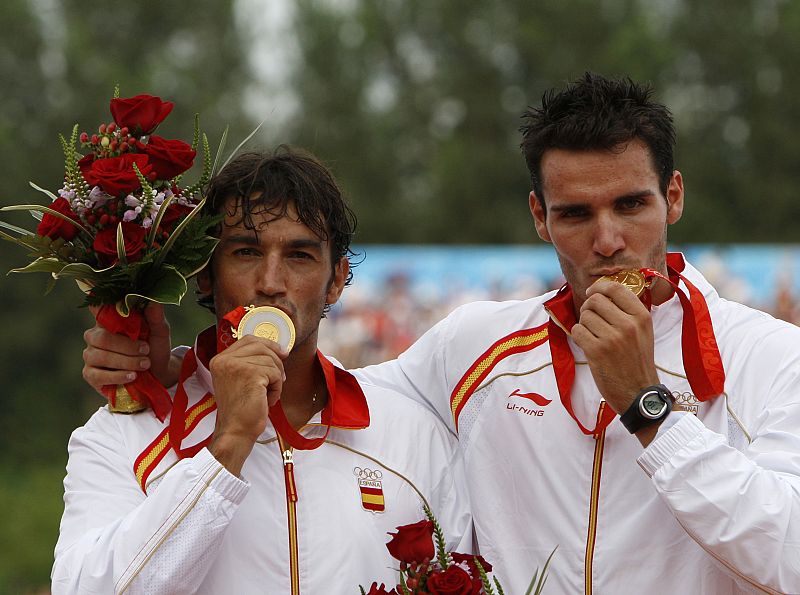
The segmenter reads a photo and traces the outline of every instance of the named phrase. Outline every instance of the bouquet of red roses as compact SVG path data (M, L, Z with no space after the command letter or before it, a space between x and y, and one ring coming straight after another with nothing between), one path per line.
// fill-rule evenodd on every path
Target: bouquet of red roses
M50 205L11 205L0 210L28 210L39 222L35 232L0 221L0 237L28 248L33 262L11 272L43 272L52 275L51 286L59 278L74 278L86 295L85 304L98 307L96 320L109 330L126 334L133 339L147 339L149 332L142 312L148 301L177 305L187 290L187 279L206 265L217 241L208 234L220 218L201 214L201 192L213 174L207 136L201 135L204 155L202 174L196 183L183 187L180 176L192 167L201 138L196 116L193 144L161 137L153 132L174 108L172 103L150 95L120 98L117 89L110 103L112 121L100 124L94 133L81 132L76 124L69 140L60 135L65 158L65 182L56 195L31 183L33 187L51 197ZM113 409L130 412L148 407L162 420L171 406L169 396L153 376L146 372L124 387L104 387ZM78 153L77 143L86 154Z
M398 526L396 533L389 533L392 537L386 546L392 556L400 562L400 576L398 584L387 592L385 585L373 582L368 592L360 587L361 595L412 595L419 594L442 595L504 595L503 589L496 577L489 578L492 567L483 557L446 551L444 533L427 505L423 507L427 518L411 525ZM546 571L552 557L552 552L540 575L537 569L525 595L540 595L546 581Z

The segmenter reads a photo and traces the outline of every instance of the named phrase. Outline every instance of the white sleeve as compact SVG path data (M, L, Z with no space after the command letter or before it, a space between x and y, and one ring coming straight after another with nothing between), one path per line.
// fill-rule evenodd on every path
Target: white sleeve
M756 418L750 444L741 451L729 445L725 437L707 428L693 415L686 415L650 444L639 458L639 464L650 477L661 497L690 536L720 564L736 580L773 593L796 593L800 587L800 400L796 397L800 382L800 367L794 365L794 371L785 370L771 387L762 374L762 394L749 394L748 398L761 400L761 411Z
M430 503L434 514L444 533L447 545L447 551L468 554L477 552L469 495L466 484L462 452L457 446L455 438L448 436L449 446L444 451L449 454L444 466L439 472L441 479L433 489Z
M175 464L146 497L136 482L121 434L111 414L101 409L86 426L75 431L70 441L65 488L65 504L52 574L52 593L56 595L68 593L191 593L197 590L217 551L230 520L250 486L231 474L205 449L192 458Z
M452 371L448 369L447 353L446 349L452 321L459 313L458 308L449 316L435 325L396 359L380 364L370 366L352 371L355 376L364 382L389 389L407 396L420 403L437 415L451 432L455 433L453 418L450 408L450 391L447 380Z

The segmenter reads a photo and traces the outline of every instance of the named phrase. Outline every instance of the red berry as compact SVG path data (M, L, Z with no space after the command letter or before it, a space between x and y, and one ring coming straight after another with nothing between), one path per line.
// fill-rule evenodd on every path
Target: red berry
M119 147L119 151L122 153L124 153L128 151L129 147L128 143L124 141L120 143Z
M113 152L117 151L119 144L117 140L112 140L109 146L110 150Z
M80 135L80 142L83 143L87 143L89 139L89 137L87 133L86 132L82 132Z
M120 135L123 137L127 137L129 133L129 131L128 127L122 127L120 130Z
M116 124L113 122L112 122L108 124L106 128L107 133L112 134L116 128Z
M106 130L106 124L104 123L102 124L100 124L98 128L98 132L101 134L105 134Z
M91 137L91 144L95 145L99 143L99 138L97 134L93 134Z
M109 221L109 217L108 214L103 214L100 218L100 220L99 221L101 226L103 226L107 225Z
M116 215L112 215L109 219L109 221L111 224L112 225L117 225L118 221L119 223L119 219Z
M97 221L97 217L93 214L89 214L86 218L88 224L94 226Z

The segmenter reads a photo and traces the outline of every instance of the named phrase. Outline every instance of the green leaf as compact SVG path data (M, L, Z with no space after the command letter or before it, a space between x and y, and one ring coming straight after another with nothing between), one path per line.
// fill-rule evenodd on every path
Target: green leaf
M146 300L164 304L179 305L188 288L186 280L174 267L167 265L160 268L152 277L153 282L145 293L130 293L125 296L122 304L117 305L123 315L127 315L131 309L141 300Z
M24 210L31 211L36 211L49 214L68 222L78 228L82 232L86 234L89 238L93 237L91 233L79 223L66 215L47 207L40 205L13 205L0 208L0 211L20 211Z
M13 231L23 236L29 236L38 237L36 233L30 231L2 221L0 221L0 227Z
M259 125L243 139L231 153L222 165L221 170L234 158L237 153L258 131L263 125L266 121L266 119L261 121Z
M174 199L174 195L165 198L160 207L157 216L153 221L146 241L148 248L152 248L153 244L155 240L157 231L166 212L170 204Z
M229 127L227 125L222 133L220 141L215 157L213 165L211 172L212 175L216 174L217 170L217 166L219 162L221 154L226 144Z
M537 577L539 574L539 570L537 569L525 594L526 595L540 595L547 579L547 570L554 555L558 547L556 546L546 561L537 584Z
M154 262L156 268L161 265L171 249L184 230L195 217L199 215L205 202L204 198L196 206L175 229L172 233L159 252Z
M36 190L45 194L49 197L50 197L52 201L54 201L58 198L55 194L50 191L39 186L33 182L29 180L29 185Z
M4 232L0 231L0 238L15 243L28 249L35 250L39 250L41 247L38 241L39 236L34 236L28 240L10 235Z
M60 272L55 275L59 278L64 277L73 278L86 281L95 282L101 280L104 274L115 267L114 266L103 269L96 269L85 263L70 263L63 267Z
M116 235L116 245L118 260L123 266L127 264L127 260L125 248L124 237L122 229L122 224L121 222L117 224Z
M17 273L44 272L58 275L57 274L67 265L60 260L53 258L39 258L24 267L12 269L10 272Z

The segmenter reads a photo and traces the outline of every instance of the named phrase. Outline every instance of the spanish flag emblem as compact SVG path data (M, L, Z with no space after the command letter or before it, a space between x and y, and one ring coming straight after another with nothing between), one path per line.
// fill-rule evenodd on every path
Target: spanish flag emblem
M383 512L385 509L385 503L381 480L382 478L382 473L379 469L374 471L367 468L355 467L354 474L357 478L363 508L375 513Z

